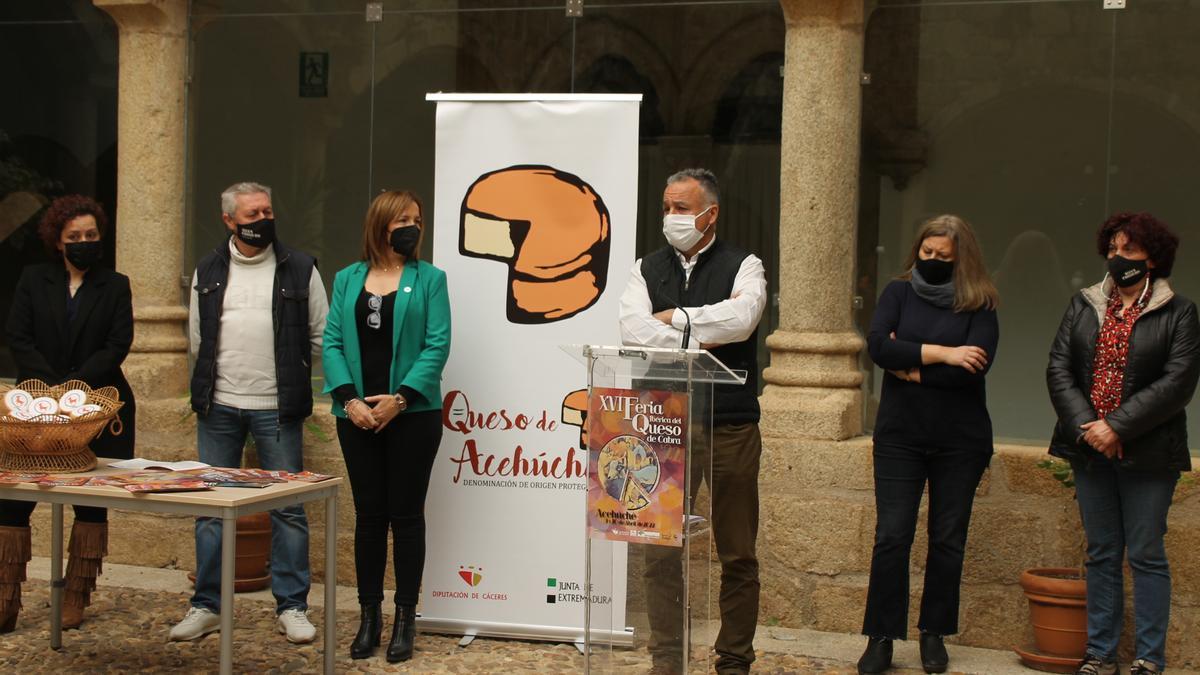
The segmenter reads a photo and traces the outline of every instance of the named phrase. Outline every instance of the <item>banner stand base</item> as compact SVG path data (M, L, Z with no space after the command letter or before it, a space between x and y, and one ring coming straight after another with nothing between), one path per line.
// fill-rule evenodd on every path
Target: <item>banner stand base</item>
M466 622L455 619L444 619L419 615L417 621L417 627L420 632L463 636L458 646L465 647L478 637L486 637L531 640L573 644L582 652L584 645L583 629L557 626L530 625L493 622ZM594 630L590 640L594 644L602 644L620 647L634 647L634 628L628 627L623 630Z

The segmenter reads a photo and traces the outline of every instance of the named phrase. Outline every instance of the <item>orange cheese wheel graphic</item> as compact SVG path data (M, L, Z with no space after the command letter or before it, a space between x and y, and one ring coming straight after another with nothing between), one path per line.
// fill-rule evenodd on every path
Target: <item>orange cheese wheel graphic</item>
M561 414L561 420L564 424L580 427L580 450L588 448L588 428L587 424L588 402L587 389L572 391L564 397Z
M459 250L465 256L497 260L510 265L506 312L509 321L521 324L547 323L568 318L594 305L606 287L610 245L610 217L604 202L588 183L574 175L545 165L518 165L483 174L470 186L463 200L460 215Z

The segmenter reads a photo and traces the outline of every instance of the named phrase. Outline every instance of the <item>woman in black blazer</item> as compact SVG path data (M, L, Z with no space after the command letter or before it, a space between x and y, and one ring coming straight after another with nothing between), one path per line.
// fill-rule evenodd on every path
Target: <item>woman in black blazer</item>
M120 368L134 339L131 294L128 277L109 269L99 267L107 221L101 206L88 197L73 195L56 198L39 223L39 234L56 262L27 266L19 278L7 324L8 343L18 367L18 382L34 377L52 385L76 378L93 387L114 386L125 404L120 413L123 433L114 437L107 428L90 446L98 457L133 458L136 408L131 389ZM83 608L87 606L107 547L107 511L102 508L76 506L70 542L62 627L77 628L82 621ZM35 502L0 500L0 633L13 631L20 606L20 582L25 578L25 565L31 557L29 522Z

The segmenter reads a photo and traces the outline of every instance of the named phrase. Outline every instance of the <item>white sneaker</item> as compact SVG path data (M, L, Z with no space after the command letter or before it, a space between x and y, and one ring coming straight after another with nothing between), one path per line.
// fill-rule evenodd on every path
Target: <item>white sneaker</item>
M184 618L170 630L169 637L171 641L188 641L197 639L220 629L220 615L207 609L193 606L188 611Z
M278 615L277 622L278 631L285 634L289 642L298 644L312 642L316 634L316 629L309 621L304 611L296 608L291 608L284 611Z

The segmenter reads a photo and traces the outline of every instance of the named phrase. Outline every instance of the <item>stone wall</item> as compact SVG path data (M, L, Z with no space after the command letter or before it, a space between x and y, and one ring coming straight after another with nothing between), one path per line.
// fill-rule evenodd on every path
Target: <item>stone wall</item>
M865 601L874 526L874 503L870 438L860 437L841 442L766 438L760 485L762 512L759 545L762 580L761 623L856 634L860 629ZM1016 580L1025 568L1040 566L1075 566L1082 558L1082 534L1072 494L1036 463L1046 456L1040 448L1000 445L978 490L963 577L960 633L951 642L1000 649L1031 642L1026 603ZM1195 478L1186 474L1178 486L1166 537L1175 579L1167 661L1178 667L1200 667L1200 644L1183 639L1200 629L1200 559L1192 553L1200 547L1200 507ZM110 562L192 570L195 562L191 518L118 511L111 514ZM138 411L153 418L153 429L140 444L142 456L171 459L194 459L195 422L183 400L170 409L160 406ZM305 425L305 467L318 472L345 475L331 416L322 409ZM353 587L353 505L348 485L339 498L338 583ZM310 554L314 581L324 581L323 504L308 504L311 534ZM919 526L911 563L910 636L914 636L924 569L925 533ZM49 508L43 505L34 513L34 553L49 556ZM1127 652L1133 624L1131 601L1127 600L1124 648ZM390 568L385 583L391 588Z
M761 622L836 632L859 633L865 604L874 528L874 500L870 438L861 437L841 442L765 438L760 493L763 499L760 550L763 585ZM1046 566L1076 566L1082 559L1083 538L1073 493L1036 464L1047 456L1042 448L1000 445L977 492L964 569L959 635L950 641L973 646L1004 649L1032 643L1026 603L1017 581L1024 568ZM1186 474L1178 486L1169 521L1168 552L1173 567L1174 591L1167 658L1174 667L1200 666L1200 645L1183 638L1200 628L1200 559L1193 555L1200 543L1200 503L1193 478ZM910 636L915 637L927 539L924 530L927 503L923 503L911 564ZM1123 647L1126 659L1133 625L1131 599L1127 599ZM1125 588L1129 594L1131 583L1127 568Z

